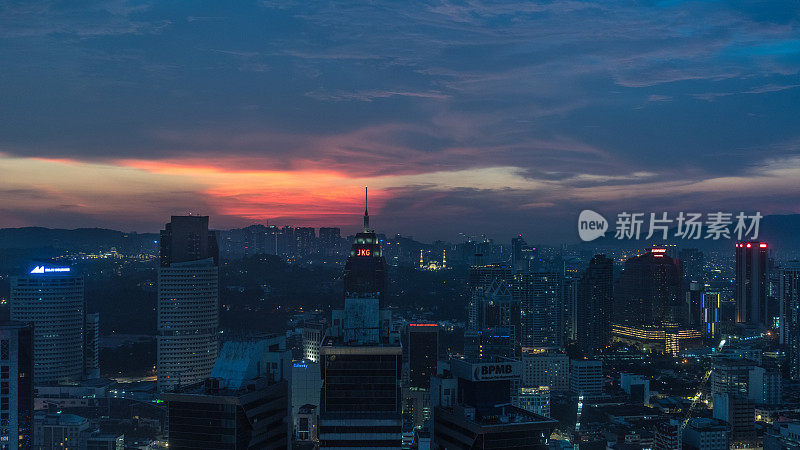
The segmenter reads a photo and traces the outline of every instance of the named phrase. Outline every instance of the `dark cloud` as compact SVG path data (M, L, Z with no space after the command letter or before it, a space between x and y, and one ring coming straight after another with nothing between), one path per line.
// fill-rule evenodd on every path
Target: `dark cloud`
M753 168L795 152L799 128L800 8L796 2L621 2L613 4L567 0L544 1L398 2L194 2L188 3L106 0L73 2L6 2L0 5L0 94L0 151L10 155L95 161L150 160L214 166L227 170L301 170L323 168L350 176L390 176L497 167L515 167L523 177L550 185L549 198L563 189L634 185L675 180L690 184L706 179L752 175ZM438 212L452 218L442 222L455 226L461 211L470 211L476 223L484 225L522 205L548 204L525 198L542 193L425 189L396 190L398 208L417 212L419 196L436 194ZM532 219L527 212L516 214L520 224ZM563 203L561 214L578 205Z

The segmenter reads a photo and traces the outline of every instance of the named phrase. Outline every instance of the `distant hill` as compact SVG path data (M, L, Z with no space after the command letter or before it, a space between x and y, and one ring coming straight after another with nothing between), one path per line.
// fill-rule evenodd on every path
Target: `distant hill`
M159 236L154 233L126 233L114 230L98 228L81 228L72 230L37 227L25 227L21 228L10 228L0 229L0 250L46 249L92 252L109 250L113 247L124 253L151 252L157 248Z

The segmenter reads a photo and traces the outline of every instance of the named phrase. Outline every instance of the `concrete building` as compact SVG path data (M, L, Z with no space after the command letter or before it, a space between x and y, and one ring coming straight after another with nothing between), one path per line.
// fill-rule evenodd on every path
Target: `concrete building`
M630 397L632 402L647 404L650 402L650 384L648 379L641 375L626 373L620 373L620 386Z
M158 275L158 334L157 357L158 387L161 392L204 381L210 374L218 355L218 327L219 323L218 250L215 233L208 230L208 216L174 216L161 232L161 265Z
M537 350L523 353L521 358L522 366L522 377L521 382L522 386L531 387L547 386L554 391L569 391L570 387L570 381L569 370L570 364L569 357L564 353L555 351Z
M683 430L683 448L690 450L729 450L728 435L728 428L727 424L711 418L692 418L688 422Z
M291 352L286 349L284 335L252 341L226 342L213 368L210 378L194 385L184 386L164 395L168 410L168 437L169 447L178 449L187 448L219 449L241 448L286 449L291 447L290 374Z
M75 450L84 450L87 444L87 440L91 431L91 425L89 420L83 417L71 414L53 414L37 413L34 418L34 429L33 450L50 450L54 449Z
M800 450L800 422L784 422L775 424L765 430L763 441L763 450Z
M70 267L45 264L34 264L26 275L11 278L10 312L11 320L34 325L33 353L34 367L33 375L35 384L58 382L77 382L83 378L85 369L84 336L86 313L83 278Z
M597 398L603 396L603 390L604 382L602 361L594 360L572 360L570 363L570 391L577 395L582 395L586 398Z
M31 325L18 322L0 322L0 448L11 450L26 449L32 445L34 405L33 396L33 331Z
M727 422L730 431L729 440L732 445L748 445L753 444L756 440L755 417L755 406L754 402L746 397L737 394L715 393L713 396L713 418Z
M471 362L463 360L451 360L449 366L442 366L439 374L432 379L432 401L434 409L433 428L433 448L440 449L482 448L505 449L527 448L532 449L547 448L547 440L556 425L556 421L511 405L510 388L513 380L520 380L520 362L504 360Z

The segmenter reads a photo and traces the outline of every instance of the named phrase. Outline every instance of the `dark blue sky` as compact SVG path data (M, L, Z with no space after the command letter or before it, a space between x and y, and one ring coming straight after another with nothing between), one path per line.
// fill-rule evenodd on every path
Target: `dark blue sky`
M546 2L351 2L237 2L13 1L0 3L0 171L0 226L103 226L152 232L172 214L190 211L212 215L212 226L227 227L258 222L357 226L363 185L373 187L375 227L428 239L484 232L504 238L521 232L535 241L573 240L576 215L585 207L612 214L621 211L761 211L766 214L800 212L800 11L798 2L584 2L571 0Z

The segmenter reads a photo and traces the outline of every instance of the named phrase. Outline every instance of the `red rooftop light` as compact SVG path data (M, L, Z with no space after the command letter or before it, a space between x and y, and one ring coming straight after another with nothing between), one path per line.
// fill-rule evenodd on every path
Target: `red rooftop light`
M767 248L767 243L760 243L759 246L761 248Z

